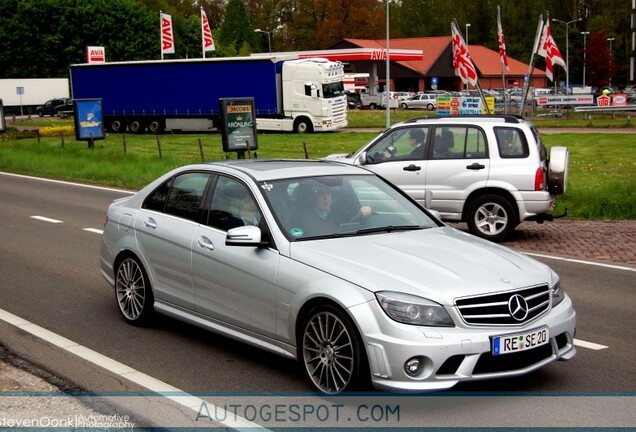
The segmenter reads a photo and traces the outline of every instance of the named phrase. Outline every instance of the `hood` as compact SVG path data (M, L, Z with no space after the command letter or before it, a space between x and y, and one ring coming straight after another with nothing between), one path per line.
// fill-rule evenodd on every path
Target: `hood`
M540 262L501 246L449 227L380 234L344 238L294 242L291 246L291 258L346 280L374 292L385 290L404 292L424 297L446 305L452 305L454 298L510 290L516 288L548 283L550 279L549 268Z

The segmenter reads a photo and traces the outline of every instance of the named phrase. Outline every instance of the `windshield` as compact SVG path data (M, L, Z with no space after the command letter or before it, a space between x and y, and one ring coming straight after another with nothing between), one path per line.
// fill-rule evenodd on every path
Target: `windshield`
M288 179L262 183L261 187L282 230L290 241L383 233L400 230L415 230L439 226L431 217L417 205L377 177L368 175L351 176L326 176Z
M340 96L345 95L344 85L342 81L338 81L340 82L335 82L327 84L323 84L323 92L324 98L332 98Z

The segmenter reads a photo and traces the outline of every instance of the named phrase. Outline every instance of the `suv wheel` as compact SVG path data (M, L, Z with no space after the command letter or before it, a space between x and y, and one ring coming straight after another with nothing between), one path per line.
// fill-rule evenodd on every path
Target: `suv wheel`
M515 210L508 200L498 195L493 194L489 194L477 198L468 206L467 222L470 232L475 235L497 243L508 237L512 232L516 225L516 215Z

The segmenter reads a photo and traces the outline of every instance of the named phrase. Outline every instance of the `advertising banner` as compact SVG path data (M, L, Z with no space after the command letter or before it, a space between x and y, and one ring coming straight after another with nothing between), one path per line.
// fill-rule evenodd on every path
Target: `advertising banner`
M74 101L75 107L75 126L76 140L81 141L89 141L105 139L105 135L104 131L103 122L102 99L77 99Z
M237 152L242 153L246 151L254 151L258 149L257 138L256 119L253 98L223 98L219 100L222 119L221 130L222 128L222 135L223 151L228 152Z
M571 96L565 95L547 95L537 96L535 99L538 106L555 105L594 105L594 96L590 94L591 95L575 95Z
M488 105L484 105L480 97L461 97L441 95L437 97L437 115L477 115L488 114L488 109L491 114L495 114L495 98L490 96L485 97L486 103Z

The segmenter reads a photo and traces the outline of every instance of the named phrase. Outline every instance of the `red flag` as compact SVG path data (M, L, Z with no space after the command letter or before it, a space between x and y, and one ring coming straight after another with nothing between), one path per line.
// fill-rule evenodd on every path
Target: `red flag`
M455 70L455 74L460 77L464 84L470 84L476 87L477 81L477 73L469 54L468 49L459 30L456 27L455 23L453 21L451 24L453 56L453 66Z
M215 51L215 46L210 26L205 12L203 8L201 8L201 14L202 36L202 40L203 52L211 51Z
M162 47L161 50L162 55L165 54L175 54L174 39L171 16L160 12L161 30L161 43Z
M546 76L552 81L554 81L553 71L553 67L556 63L565 69L567 69L565 62L552 36L548 18L546 21L537 53L539 55L546 59Z
M501 23L500 8L498 4L498 14L497 18L498 34L498 44L500 59L503 67L504 65L508 71L509 69L508 62L506 53L506 49L505 40Z

